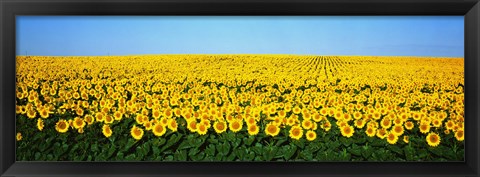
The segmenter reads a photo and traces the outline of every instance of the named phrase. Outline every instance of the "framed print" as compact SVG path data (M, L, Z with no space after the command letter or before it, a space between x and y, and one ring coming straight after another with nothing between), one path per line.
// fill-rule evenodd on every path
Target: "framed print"
M478 176L478 80L479 8L478 1L285 1L117 1L97 2L75 1L2 1L1 120L1 176L118 176L122 175L149 176L354 176L388 175L409 176L421 175Z

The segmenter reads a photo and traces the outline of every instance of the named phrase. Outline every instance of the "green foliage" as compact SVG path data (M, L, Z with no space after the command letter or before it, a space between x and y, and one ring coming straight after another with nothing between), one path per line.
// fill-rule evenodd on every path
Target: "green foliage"
M440 145L436 147L430 147L425 141L425 136L414 130L409 133L409 143L405 143L400 139L395 145L390 144L384 139L368 137L361 132L357 132L353 137L349 138L341 136L331 136L331 133L339 133L338 129L334 124L329 132L317 131L317 139L308 142L305 138L294 140L282 134L275 137L270 137L261 132L255 136L251 136L245 133L226 132L222 134L211 133L204 135L167 132L164 136L158 137L151 135L146 135L140 140L134 140L127 129L120 126L112 126L115 133L109 138L105 138L100 131L93 131L101 127L89 129L82 134L74 132L68 132L64 134L58 134L54 128L45 128L43 133L37 133L36 129L32 130L19 126L22 130L24 139L17 142L17 160L24 161L462 161L464 157L464 143L456 141L452 135L445 136ZM27 118L19 115L19 123ZM24 121L26 126L35 126L29 125L29 121ZM52 133L57 136L45 136ZM129 121L124 121L121 124Z

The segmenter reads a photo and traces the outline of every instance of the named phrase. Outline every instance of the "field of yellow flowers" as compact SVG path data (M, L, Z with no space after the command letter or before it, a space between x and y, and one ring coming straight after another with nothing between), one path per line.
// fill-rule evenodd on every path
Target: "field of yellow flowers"
M334 56L264 55L146 55L134 56L58 57L20 56L16 57L16 102L17 160L24 161L464 161L464 58L403 57Z

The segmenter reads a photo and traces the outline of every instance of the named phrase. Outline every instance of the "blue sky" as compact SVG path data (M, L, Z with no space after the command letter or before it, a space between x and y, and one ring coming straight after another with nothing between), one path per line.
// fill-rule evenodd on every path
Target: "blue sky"
M227 54L288 54L343 55L394 56L433 56L464 57L464 16L458 16L17 16L16 51L17 55L68 56L127 55L158 54Z

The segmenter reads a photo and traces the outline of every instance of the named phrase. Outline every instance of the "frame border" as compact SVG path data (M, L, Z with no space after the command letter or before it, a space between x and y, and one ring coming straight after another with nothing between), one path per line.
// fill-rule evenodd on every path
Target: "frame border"
M479 125L479 100L480 52L480 5L479 0L332 0L243 0L231 0L227 2L220 0L207 0L203 1L193 0L105 0L101 1L85 0L71 0L67 1L53 0L0 0L1 21L0 26L0 55L0 170L0 176L153 176L466 176L470 177L479 176L480 162ZM273 162L165 162L55 162L15 162L15 93L15 15L463 15L465 22L465 107L466 125L465 162L410 162L406 163L380 162L349 163L331 162L313 162L295 163Z

